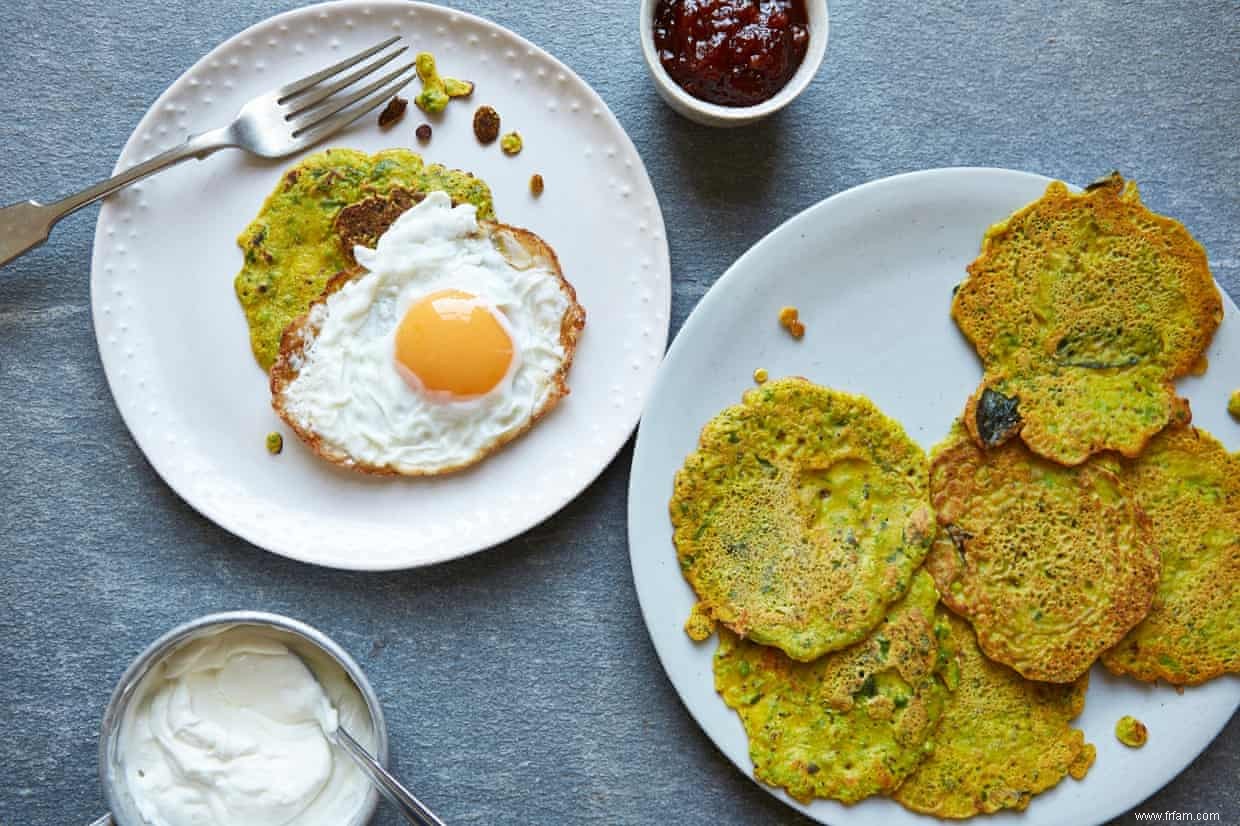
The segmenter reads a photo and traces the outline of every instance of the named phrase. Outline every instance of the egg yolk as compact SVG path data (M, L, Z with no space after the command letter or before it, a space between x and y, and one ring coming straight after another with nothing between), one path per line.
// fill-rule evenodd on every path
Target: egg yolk
M513 359L514 347L510 334L491 309L479 302L477 296L458 290L449 289L428 294L411 305L397 329L395 339L395 358L403 374L416 380L415 388L459 398L469 398L485 394L495 388L508 373Z

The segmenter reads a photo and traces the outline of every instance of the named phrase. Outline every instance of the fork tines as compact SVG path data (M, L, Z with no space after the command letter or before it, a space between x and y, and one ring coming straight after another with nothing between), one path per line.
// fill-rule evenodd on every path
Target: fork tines
M360 81L370 76L408 51L407 45L392 49L400 40L400 36L394 36L334 65L280 88L277 103L286 110L285 119L293 130L293 137L313 142L320 137L340 129L384 103L416 77L415 62L410 61L359 88L351 88Z

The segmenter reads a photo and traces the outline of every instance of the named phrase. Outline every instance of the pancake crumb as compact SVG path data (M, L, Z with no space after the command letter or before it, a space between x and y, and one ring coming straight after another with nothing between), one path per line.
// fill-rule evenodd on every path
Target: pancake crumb
M277 455L281 453L283 448L283 436L278 432L271 432L266 437L265 443L267 451L273 455Z
M797 308L792 306L784 306L779 313L779 322L792 337L796 339L801 339L805 332L805 326L799 319L799 312Z
M769 376L767 370L763 368L757 368L753 373L753 379L755 383L762 384L766 382Z
M510 156L514 156L520 153L523 148L523 140L518 132L514 131L504 134L500 139L500 145L503 153Z
M543 176L540 174L533 174L529 184L531 193L535 196L541 196L545 186Z
M468 97L473 94L474 84L470 81L466 81L439 75L433 55L427 51L416 54L415 63L416 72L422 83L422 91L415 97L414 102L417 107L428 114L443 112L451 98Z
M1148 741L1148 729L1142 722L1131 716L1125 715L1118 720L1115 727L1115 733L1118 740L1125 745L1131 748L1140 748Z

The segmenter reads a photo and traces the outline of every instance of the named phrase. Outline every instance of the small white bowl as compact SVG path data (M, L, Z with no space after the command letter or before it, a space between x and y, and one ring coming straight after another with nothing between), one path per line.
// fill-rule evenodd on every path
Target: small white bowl
M825 57L829 28L827 0L805 0L809 37L807 51L797 71L777 94L762 103L746 107L730 107L707 102L691 95L672 79L659 60L655 46L653 28L655 9L658 0L643 0L640 4L640 32L643 54L658 93L671 108L688 119L707 126L734 127L753 123L781 109L794 99L806 88L817 72Z

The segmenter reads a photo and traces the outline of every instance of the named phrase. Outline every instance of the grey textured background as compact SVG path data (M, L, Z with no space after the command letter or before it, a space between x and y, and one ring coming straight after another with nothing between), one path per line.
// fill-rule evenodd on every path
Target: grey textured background
M98 723L110 689L130 658L167 627L209 611L250 606L287 613L322 627L358 657L385 701L398 769L451 824L806 823L738 774L691 722L660 669L639 614L624 539L629 449L565 511L516 541L459 562L399 575L344 574L299 565L249 547L194 513L162 484L131 440L111 402L92 339L88 279L95 209L62 223L49 245L0 272L0 720L0 825L83 824L103 810L95 760ZM799 102L767 123L735 132L712 131L684 122L655 100L638 47L636 3L455 1L545 46L593 84L631 135L652 174L668 226L674 275L674 330L727 265L768 230L821 198L877 176L957 163L1007 166L1083 182L1116 167L1140 181L1148 204L1185 221L1208 249L1218 279L1240 299L1240 5L1233 0L1004 2L833 0L831 42L823 72ZM299 3L282 0L4 0L0 32L0 202L62 193L104 175L149 103L200 55L247 25ZM1186 772L1142 807L1151 810L1222 811L1223 822L1240 822L1240 726L1236 720Z

